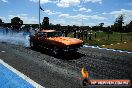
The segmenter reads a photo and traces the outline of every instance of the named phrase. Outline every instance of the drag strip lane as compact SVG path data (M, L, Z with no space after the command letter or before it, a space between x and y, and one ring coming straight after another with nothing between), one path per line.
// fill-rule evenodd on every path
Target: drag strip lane
M27 48L15 45L2 43L2 45L0 42L0 51L7 51L3 53L0 52L0 58L2 58L2 60L10 65L19 71L23 73L27 76L34 80L34 81L47 88L79 88L78 83L76 83L76 79L72 78L75 77L77 73L72 70L66 66L62 66L63 62L60 67L60 64L56 65L53 63L50 62L52 61L57 62L61 60L59 60L57 59L47 55L39 53L39 52L34 51ZM62 62L58 62L60 63Z
M22 73L18 71L14 68L9 65L2 60L0 58L0 88L6 88L11 87L16 88L20 87L25 88L23 87L28 88L35 88L33 87L38 88L46 88L44 87L43 87L37 83L33 81L33 80L26 76Z
M44 53L38 51L31 50L31 49L19 46L7 44L0 44L0 51L7 51L0 54L0 57L4 57L3 58L4 61L23 73L25 74L34 80L38 83L47 88L80 88L78 84L77 77L81 77L81 68L84 67L88 70L90 77L91 78L98 79L96 78L102 79L106 79L110 78L115 79L115 78L124 79L124 78L131 79L131 73L132 71L130 66L132 66L131 61L131 55L129 54L124 53L124 54L117 52L119 53L114 54L113 52L109 51L105 52L102 50L87 48L83 48L79 50L79 53L74 54L76 55L77 54L81 55L76 57L79 57L77 58L74 56L71 57L70 55L64 58L71 58L71 60L63 60L63 58L64 56L60 58L50 56L49 54L44 54L48 51L44 51ZM89 67L90 64L92 68ZM110 72L111 72L111 74L107 73ZM95 66L95 70L94 68Z

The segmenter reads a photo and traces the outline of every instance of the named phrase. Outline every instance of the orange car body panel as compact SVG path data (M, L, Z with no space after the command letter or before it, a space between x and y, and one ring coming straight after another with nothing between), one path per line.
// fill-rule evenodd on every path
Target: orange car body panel
M66 46L71 45L73 45L83 43L83 41L75 38L65 37L62 36L60 37L47 38L47 40L60 44L61 43Z

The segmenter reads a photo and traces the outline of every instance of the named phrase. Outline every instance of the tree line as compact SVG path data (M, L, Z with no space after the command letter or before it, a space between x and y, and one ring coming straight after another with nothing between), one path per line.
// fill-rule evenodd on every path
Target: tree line
M66 26L62 26L59 24L53 25L55 24L49 23L49 19L48 17L44 17L42 23L40 25L41 28L44 29L49 29L62 30L64 29L69 31L80 30L87 30L100 31L109 32L107 33L116 32L122 32L120 33L125 32L132 32L132 21L129 21L131 22L123 26L124 22L124 15L122 14L120 14L115 20L114 24L106 27L102 27L104 26L104 23L100 23L99 25L90 27L88 26L78 26L74 25L72 26L68 25ZM39 24L29 24L31 25L27 24L23 24L23 20L22 19L18 17L15 17L11 19L11 23L5 23L1 20L3 19L0 19L0 26L15 29L13 30L18 30L18 31L22 28L28 29L30 27L35 28L39 28ZM25 26L22 26L23 25Z

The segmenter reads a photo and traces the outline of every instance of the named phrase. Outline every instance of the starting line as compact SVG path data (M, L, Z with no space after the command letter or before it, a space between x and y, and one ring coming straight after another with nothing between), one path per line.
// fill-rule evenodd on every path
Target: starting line
M26 76L22 73L18 71L14 68L9 65L2 60L0 58L0 88L46 88L37 83L33 81L33 80Z

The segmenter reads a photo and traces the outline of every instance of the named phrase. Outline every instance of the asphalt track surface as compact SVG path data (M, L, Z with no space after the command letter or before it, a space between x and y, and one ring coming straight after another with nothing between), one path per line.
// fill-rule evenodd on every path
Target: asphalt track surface
M132 80L132 54L129 54L125 52L116 52L104 50L100 50L96 48L93 49L89 47L80 49L77 53L62 53L58 55L54 55L51 51L43 49L31 49L28 47L24 47L19 45L15 45L6 43L0 43L0 57L3 61L7 63L33 80L43 86L47 88L81 88L82 82L83 81L79 79L82 77L81 72L81 68L84 67L89 73L89 78L92 79L127 79ZM88 88L132 88L131 86L127 87L85 87Z

